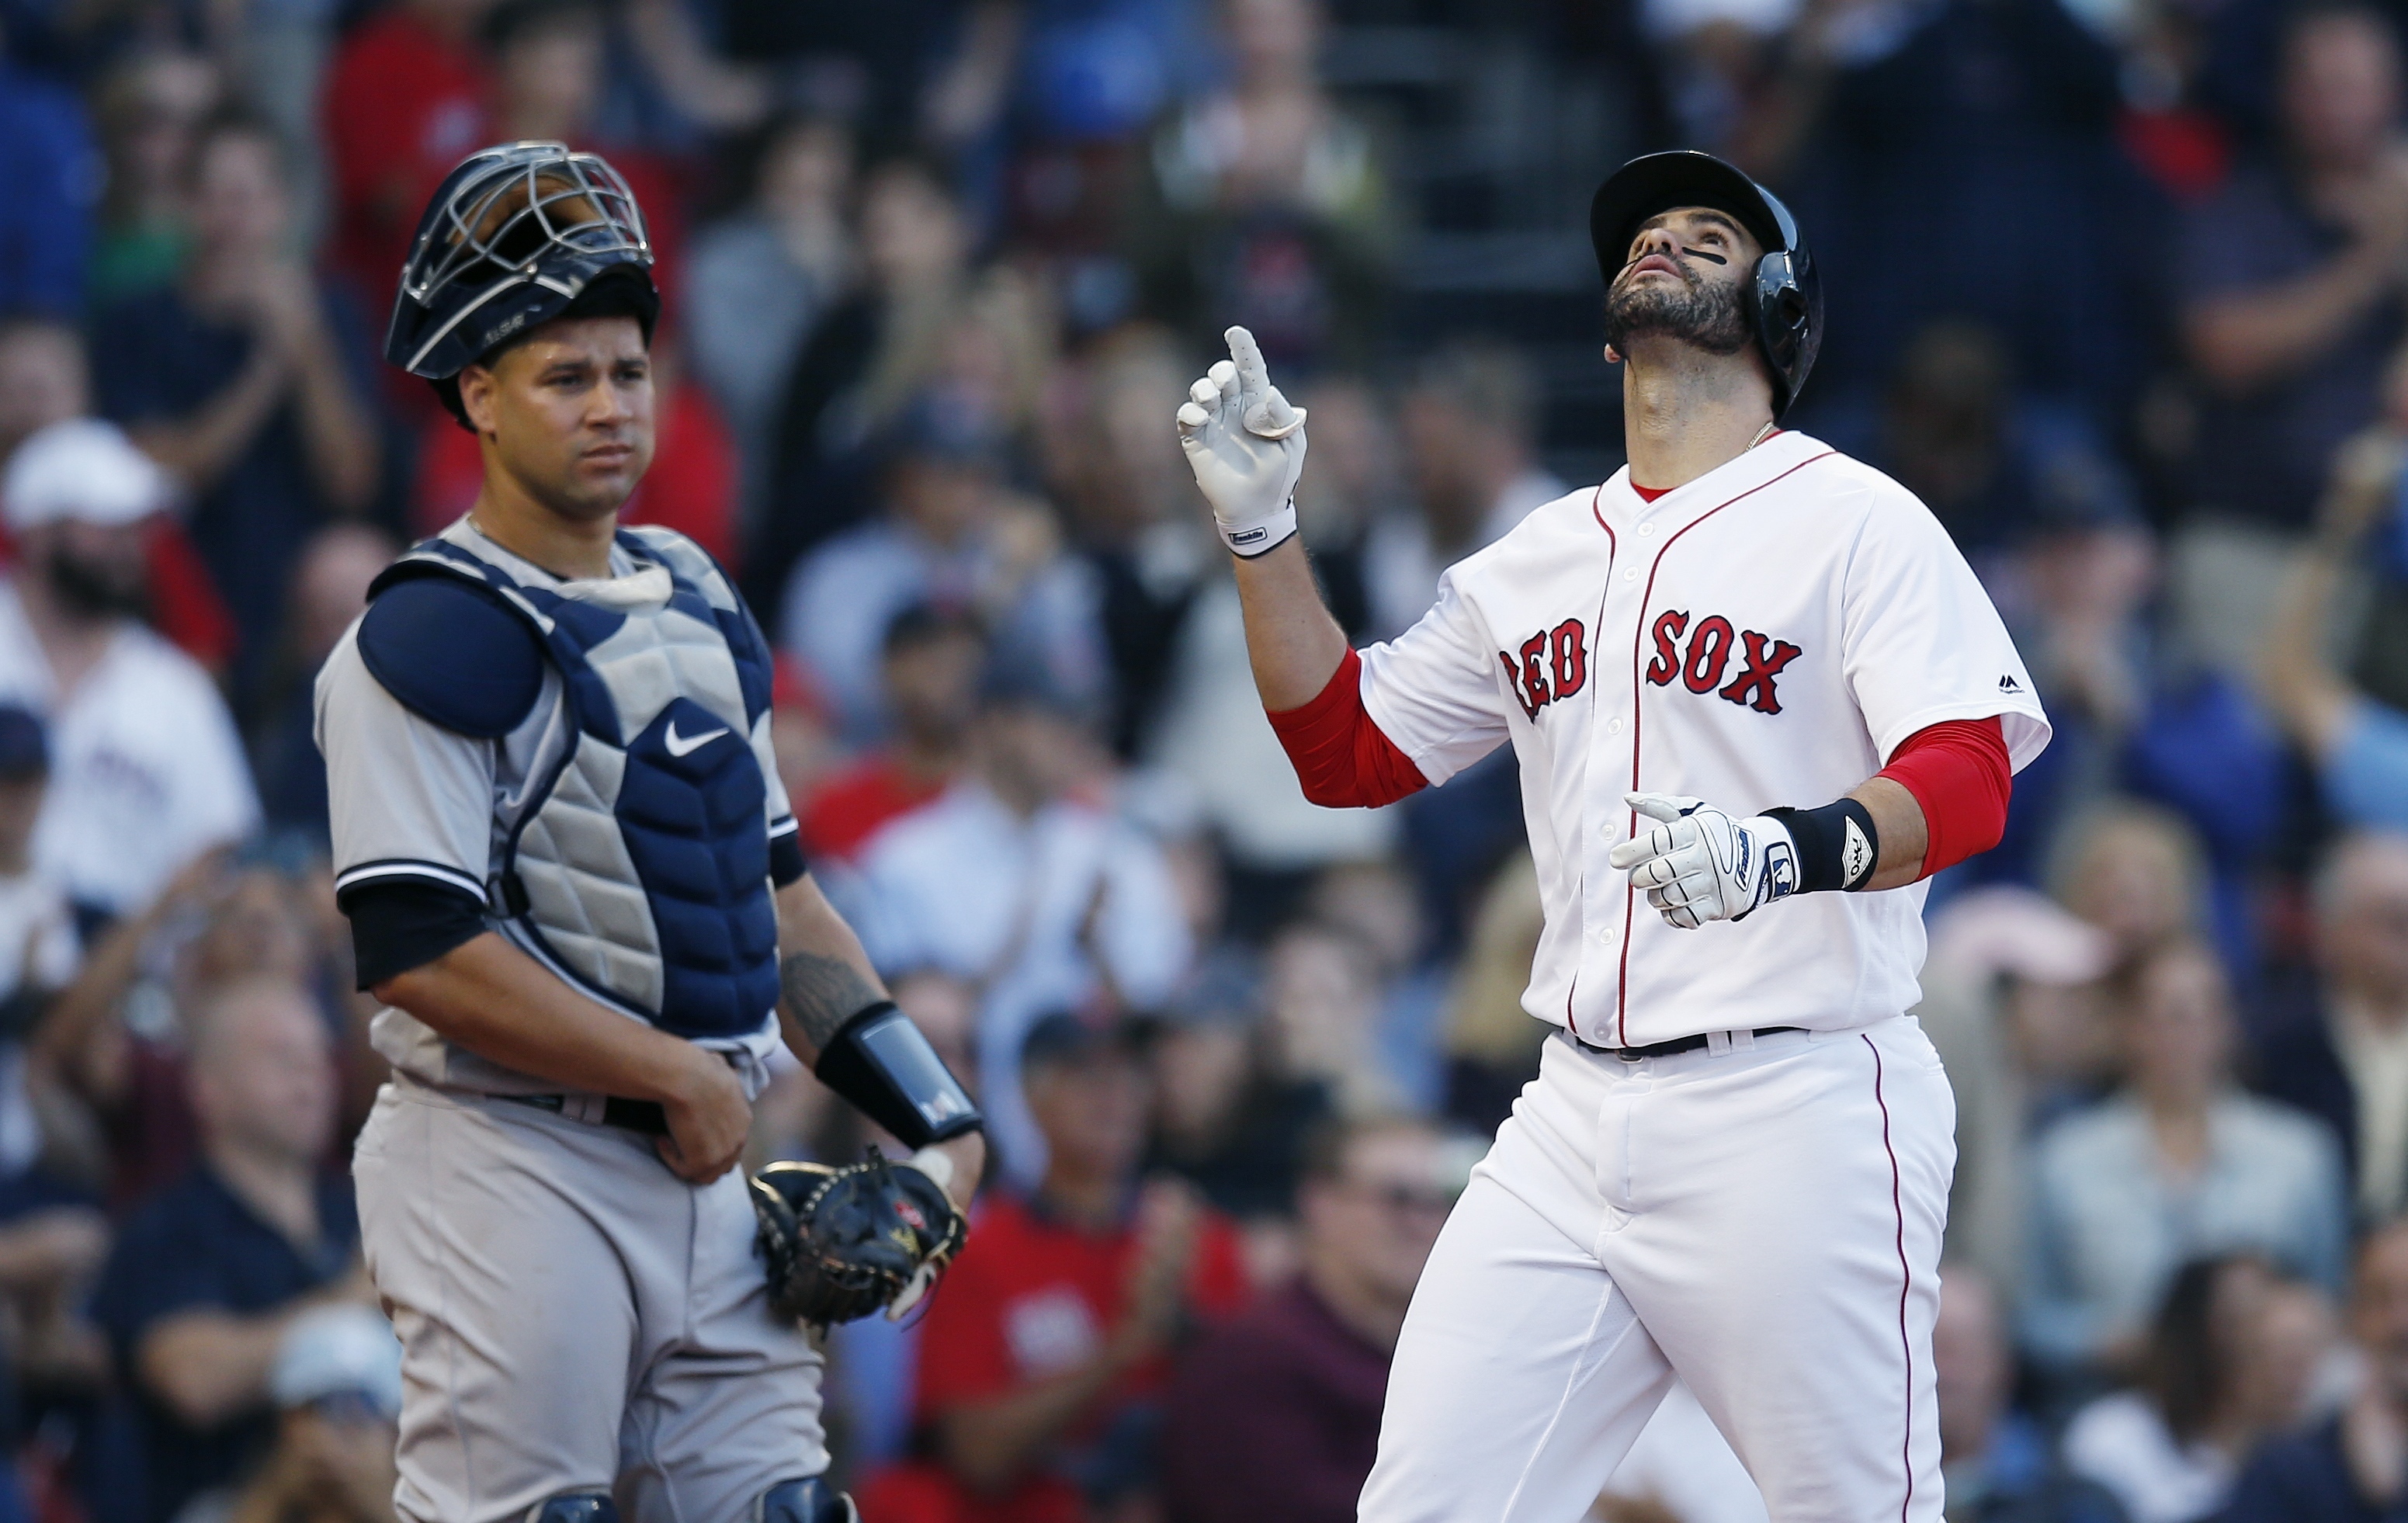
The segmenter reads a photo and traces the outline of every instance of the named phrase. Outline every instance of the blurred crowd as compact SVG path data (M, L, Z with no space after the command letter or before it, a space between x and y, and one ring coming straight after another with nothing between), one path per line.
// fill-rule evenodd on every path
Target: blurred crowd
M2005 843L1934 884L1923 1018L1956 1083L1960 1152L1938 1356L1952 1523L2377 1519L2408 1509L2408 178L2400 13L2361 0L0 0L0 1523L363 1523L389 1519L396 1360L358 1260L346 1153L380 1075L330 876L309 682L383 563L475 500L477 444L378 352L398 265L426 194L466 151L498 138L555 138L607 152L642 200L663 283L657 460L628 514L686 531L729 566L781 651L775 736L817 876L993 1119L996 1170L968 1249L923 1315L840 1328L828 1342L832 1445L871 1523L1341 1523L1369 1462L1389 1352L1428 1244L1547 1035L1519 1006L1541 915L1510 754L1379 812L1306 803L1253 692L1234 591L1169 420L1225 324L1246 323L1312 421L1301 518L1331 605L1358 642L1411 625L1447 565L1619 461L1618 400L1597 351L1583 216L1594 170L1647 146L1713 148L1775 187L1799 214L1828 282L1824 359L1790 422L1882 467L1930 504L2009 617L2057 731L2017 784ZM1600 1518L1743 1523L1763 1510L1703 1414L1678 1391L1597 1509ZM867 1125L796 1070L757 1107L754 1157L857 1157Z

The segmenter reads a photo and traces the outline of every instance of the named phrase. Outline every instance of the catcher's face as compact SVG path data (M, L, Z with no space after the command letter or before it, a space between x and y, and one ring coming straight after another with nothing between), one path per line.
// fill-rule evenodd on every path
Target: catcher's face
M489 470L500 470L527 496L566 517L586 521L616 512L639 481L653 456L655 410L652 364L640 326L632 316L559 319L499 355L492 366L473 365L460 373L461 402L484 446Z
M1632 342L1651 336L1669 338L1717 354L1735 354L1751 338L1742 298L1763 251L1760 244L1728 214L1708 208L1681 208L1651 217L1633 238L1626 264L1609 285L1606 325L1610 358L1627 357Z

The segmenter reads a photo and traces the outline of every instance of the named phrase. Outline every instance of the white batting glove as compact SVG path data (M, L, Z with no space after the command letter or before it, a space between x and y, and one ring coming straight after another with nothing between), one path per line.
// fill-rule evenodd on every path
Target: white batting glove
M1207 377L1197 381L1177 416L1182 443L1198 484L1212 508L1218 530L1231 552L1244 558L1263 554L1293 535L1297 528L1293 496L1306 453L1305 410L1293 408L1270 382L1258 344L1247 329L1234 325L1224 334L1233 358L1214 364Z
M1646 889L1648 901L1676 928L1695 928L1708 921L1740 919L1761 905L1798 891L1798 873L1793 836L1780 821L1761 814L1739 819L1697 798L1629 792L1625 800L1643 817L1662 823L1612 848L1609 860L1614 868L1629 870L1633 883Z

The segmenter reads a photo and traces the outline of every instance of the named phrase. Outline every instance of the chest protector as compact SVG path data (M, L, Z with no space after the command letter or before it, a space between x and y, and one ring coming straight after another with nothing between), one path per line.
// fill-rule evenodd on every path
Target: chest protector
M452 577L476 585L527 625L563 681L564 697L523 790L500 804L488 905L577 983L669 1032L693 1039L753 1033L776 1005L777 925L771 888L766 782L753 741L767 724L772 674L766 644L720 570L697 546L666 530L621 529L617 543L639 566L666 571L669 597L630 610L523 584L465 547L438 539L419 543L377 580L370 597L409 577Z

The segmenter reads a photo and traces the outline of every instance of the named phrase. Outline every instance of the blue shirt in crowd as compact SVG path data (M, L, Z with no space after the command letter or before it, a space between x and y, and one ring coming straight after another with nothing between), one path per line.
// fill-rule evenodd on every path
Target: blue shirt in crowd
M2268 1444L2244 1469L2232 1498L2217 1523L2408 1523L2408 1497L2379 1504L2366 1500L2358 1491L2343 1448L2340 1419L2331 1419L2310 1431Z
M350 1267L359 1231L350 1179L327 1174L317 1185L320 1243L304 1248L260 1217L203 1164L153 1198L125 1223L95 1293L91 1314L107 1335L123 1384L136 1392L144 1473L142 1517L165 1523L198 1491L228 1482L271 1447L275 1415L265 1404L212 1430L194 1429L145 1391L136 1377L136 1358L142 1341L159 1322L176 1314L209 1310L246 1316L274 1311L339 1278Z
M0 63L0 313L38 312L71 318L80 309L93 211L103 182L102 162L90 136L81 102L72 91Z
M2022 1319L2026 1346L2045 1364L2076 1365L2097 1356L2107 1343L2144 1328L2166 1285L2184 1262L2208 1254L2256 1250L2332 1292L2340 1289L2345 1271L2347 1212L2341 1151L2321 1123L2288 1106L2231 1091L2214 1102L2209 1116L2209 1155L2202 1168L2187 1181L2171 1178L2160 1160L2150 1125L2137 1101L2121 1094L2052 1127L2034 1149L2030 1284Z

